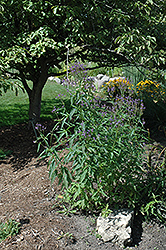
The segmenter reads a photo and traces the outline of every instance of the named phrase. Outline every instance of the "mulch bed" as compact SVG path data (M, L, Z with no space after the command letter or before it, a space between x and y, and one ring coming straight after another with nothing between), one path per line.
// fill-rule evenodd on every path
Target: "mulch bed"
M60 188L55 180L52 186L48 177L47 161L38 161L37 145L33 143L35 136L33 130L27 130L27 124L22 124L0 129L0 148L13 152L6 159L0 160L0 221L4 222L10 218L13 218L21 223L21 229L19 234L0 243L0 249L5 249L12 250L19 249L28 250L39 249L43 250L64 249L78 249L82 250L89 249L104 250L106 249L119 250L120 248L110 242L106 243L96 237L95 227L96 217L92 214L80 214L82 213L68 215L57 213L61 208L59 204L55 199L55 195L61 195ZM139 249L145 250L151 249L166 250L166 230L163 224L161 224L154 220L149 222L145 222L140 214L135 216L133 232L133 244L129 249ZM154 141L166 147L166 138L162 133L155 136ZM47 129L52 125L47 122Z

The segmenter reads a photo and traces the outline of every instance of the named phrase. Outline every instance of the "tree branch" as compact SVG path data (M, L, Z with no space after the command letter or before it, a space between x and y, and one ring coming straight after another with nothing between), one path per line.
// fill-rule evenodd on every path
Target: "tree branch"
M120 12L119 10L114 8L115 7L109 6L111 5L104 4L104 6L112 10L114 10L118 13L120 14L129 15L129 16L134 18L135 16L125 12L121 10ZM97 1L98 3L102 4L103 7L103 2Z
M28 94L29 97L32 91L29 87L25 78L23 74L20 74L21 81L25 89Z
M54 76L52 77L57 76L62 76L66 74L67 72L67 70L64 71L59 73L53 73L53 72L48 74L48 77Z

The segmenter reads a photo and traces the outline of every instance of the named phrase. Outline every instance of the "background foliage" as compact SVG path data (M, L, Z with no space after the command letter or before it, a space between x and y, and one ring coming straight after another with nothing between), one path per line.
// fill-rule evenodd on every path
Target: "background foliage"
M69 61L75 58L95 62L100 66L111 66L134 65L138 68L142 67L152 70L155 75L163 82L163 76L161 71L165 69L165 52L164 48L166 43L164 30L166 25L165 18L165 1L146 0L136 1L111 1L106 0L66 1L65 0L53 1L15 0L2 0L0 6L0 33L1 37L0 46L0 63L3 74L8 74L13 80L18 79L23 85L28 94L30 103L29 112L30 119L39 120L41 111L40 107L42 90L47 81L48 77L54 75L60 75L65 73L62 65L66 64L66 55L69 48ZM32 81L32 86L28 85L28 81Z

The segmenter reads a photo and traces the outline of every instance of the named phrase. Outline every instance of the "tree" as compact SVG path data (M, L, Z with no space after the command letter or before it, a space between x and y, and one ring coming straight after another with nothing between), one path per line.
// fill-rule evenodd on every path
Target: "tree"
M66 63L67 47L71 50L69 59L80 58L82 61L87 60L96 62L100 66L106 65L111 67L125 65L135 65L138 67L143 66L149 68L165 70L165 58L164 54L165 38L164 28L166 27L165 20L165 1L142 0L138 1L121 1L95 0L61 0L57 1L31 0L2 0L0 7L0 33L1 37L0 44L0 67L4 75L9 74L10 78L19 80L23 85L29 97L29 119L36 123L40 118L40 108L41 104L42 90L49 76L58 76L66 73L61 69L63 63ZM60 71L55 73L55 67ZM30 88L29 81L33 83Z

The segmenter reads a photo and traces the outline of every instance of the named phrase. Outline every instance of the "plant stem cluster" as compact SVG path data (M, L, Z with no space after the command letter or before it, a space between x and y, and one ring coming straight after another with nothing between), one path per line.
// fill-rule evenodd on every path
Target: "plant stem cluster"
M49 156L49 175L52 183L57 177L64 191L64 199L70 204L72 208L87 210L102 209L109 203L109 206L130 207L135 207L140 206L152 196L146 187L148 171L143 167L142 160L142 156L146 139L143 124L141 117L144 109L143 100L133 97L133 90L128 88L128 96L125 92L122 85L114 97L105 99L100 97L93 86L93 81L87 78L83 79L78 77L78 68L82 70L79 63L77 70L71 77L77 84L74 92L71 92L69 102L65 103L63 99L59 96L62 102L62 105L58 112L55 106L53 111L56 115L55 125L52 131L43 138L46 146L41 155L44 158Z

